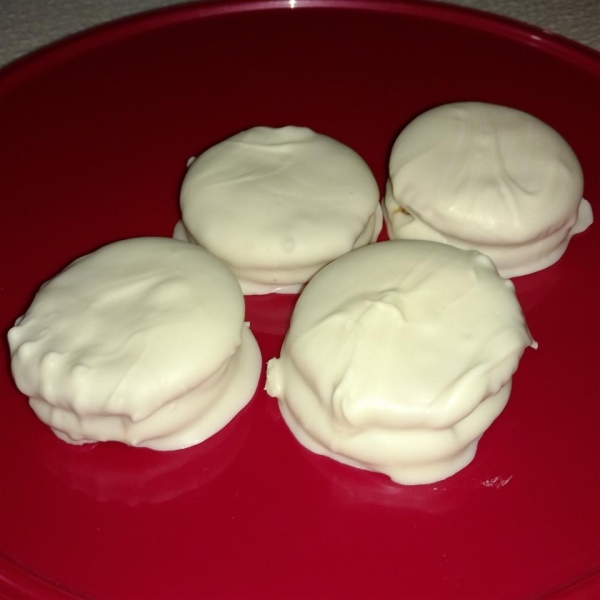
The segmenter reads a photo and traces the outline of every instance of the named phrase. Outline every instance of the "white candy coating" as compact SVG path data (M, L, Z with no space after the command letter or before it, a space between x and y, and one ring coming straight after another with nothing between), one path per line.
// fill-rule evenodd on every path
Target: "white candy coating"
M281 128L257 127L240 133L209 149L190 163L181 191L182 221L176 226L174 237L199 244L223 260L236 275L245 294L296 293L322 266L353 249L375 241L383 225L378 185L365 161L350 148L326 136L318 134L307 128L289 126Z
M200 443L220 429L253 397L261 367L261 357L256 341L244 323L244 302L237 280L222 262L196 246L164 238L138 238L111 244L77 260L42 286L26 313L8 333L13 373L18 388L30 398L30 405L42 421L49 425L60 438L71 443L112 440L167 451Z
M476 102L447 104L427 111L414 120L401 132L392 149L384 211L389 237L393 239L419 239L443 242L465 249L476 249L491 257L503 277L523 275L546 268L558 260L565 251L571 236L584 230L593 222L590 203L582 199L583 177L578 159L568 144L555 130L531 115L508 107Z
M387 473L394 481L406 484L422 484L444 479L467 465L474 456L479 438L504 408L510 393L512 378L525 347L534 346L511 282L500 277L490 259L476 251L463 251L444 244L421 241L389 241L356 250L325 267L309 282L299 299L279 358L268 362L266 391L278 399L283 417L298 440L310 450L356 467Z

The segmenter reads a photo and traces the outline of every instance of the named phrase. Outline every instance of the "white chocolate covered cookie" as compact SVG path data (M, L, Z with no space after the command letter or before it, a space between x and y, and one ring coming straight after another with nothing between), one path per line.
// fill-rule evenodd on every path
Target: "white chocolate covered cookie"
M424 241L389 241L358 249L328 265L311 280L300 296L279 358L268 362L266 392L278 398L282 415L299 442L310 450L357 467L384 473L402 484L422 484L444 479L466 466L475 456L478 440L507 404L513 376L525 347L534 346L511 282L500 277L490 259L477 251L465 251L443 244Z
M8 333L13 373L18 388L27 396L34 411L62 439L73 444L110 440L162 450L180 449L201 442L225 426L254 395L261 367L260 350L244 321L244 301L237 280L223 263L199 247L166 238L137 238L111 244L77 260L41 287L26 313Z
M590 204L582 199L583 177L579 161L568 144L554 129L527 113L503 106L474 102L447 104L427 111L414 120L401 132L392 149L384 211L388 233L391 239L422 239L446 243L465 249L476 249L490 256L503 277L518 276L541 270L555 263L565 251L571 237L587 228L593 220Z
M281 128L256 127L238 134L214 146L193 160L183 182L180 200L183 220L176 226L174 237L199 244L223 260L235 273L245 294L296 293L324 265L355 248L375 241L382 227L379 189L369 167L357 153L343 144L309 129L289 126Z

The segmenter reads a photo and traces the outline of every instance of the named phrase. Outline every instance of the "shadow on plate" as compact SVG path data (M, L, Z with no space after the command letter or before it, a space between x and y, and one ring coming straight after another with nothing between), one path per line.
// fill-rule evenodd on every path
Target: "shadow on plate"
M251 330L256 333L263 333L283 338L289 329L292 313L299 296L298 294L268 294L266 295L245 296L246 310L246 319L250 324Z
M444 514L460 507L464 502L477 495L494 493L510 483L513 475L497 475L506 471L507 465L503 459L503 453L497 445L486 444L483 449L479 449L473 461L459 472L448 478L431 484L417 485L404 485L393 482L388 476L342 464L330 458L316 454L303 447L294 437L287 427L278 409L277 402L273 401L266 412L270 418L287 431L288 450L291 457L295 457L315 475L319 478L323 489L323 496L329 496L333 505L350 507L375 506L383 508L415 511L432 515Z
M54 436L40 436L38 450L40 464L62 481L68 488L83 492L101 502L115 501L131 507L146 503L157 504L171 500L208 484L221 475L235 459L247 439L253 418L252 401L227 426L204 442L182 450L160 452L145 448L134 448L115 442L88 444L79 446L67 444Z
M541 271L512 279L518 299L525 314L542 302L557 286L562 278L564 270L564 261L560 261Z

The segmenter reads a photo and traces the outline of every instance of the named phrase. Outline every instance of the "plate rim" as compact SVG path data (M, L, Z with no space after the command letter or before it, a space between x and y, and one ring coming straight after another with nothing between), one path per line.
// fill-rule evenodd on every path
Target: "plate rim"
M305 10L340 10L418 18L461 26L534 48L557 59L568 62L570 66L600 81L600 53L594 49L564 36L517 20L477 9L428 0L212 0L208 2L195 2L157 8L121 18L89 28L51 43L22 56L0 68L0 97L42 73L89 51L132 37L175 25L212 18L266 11ZM65 589L34 572L0 550L0 595L20 600L33 600L41 597L51 600L76 600L81 597L73 590ZM583 600L600 591L600 565L594 571L586 573L581 580L569 584L542 597L557 600Z
M14 60L0 69L0 96L44 71L89 51L132 36L147 33L164 27L192 21L238 14L285 10L349 10L421 18L465 27L535 48L558 59L568 62L571 66L600 80L600 52L581 43L554 32L515 19L473 8L450 4L444 1L422 0L210 0L206 2L192 2L157 8L127 16L91 27L48 44Z

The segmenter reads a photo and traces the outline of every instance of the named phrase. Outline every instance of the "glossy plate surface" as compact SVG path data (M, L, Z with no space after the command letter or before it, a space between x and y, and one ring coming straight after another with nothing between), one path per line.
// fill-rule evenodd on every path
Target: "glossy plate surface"
M456 476L432 486L401 487L378 475L360 472L312 455L297 444L281 420L276 403L262 392L227 428L203 445L180 452L160 453L110 444L74 448L59 441L35 417L12 382L5 341L0 378L0 594L9 598L164 599L216 598L379 598L468 599L593 598L598 592L600 517L599 449L600 222L574 240L561 262L543 272L516 280L517 290L540 350L525 352L508 407L482 439L476 460ZM306 125L352 146L368 161L383 188L390 145L401 128L417 113L446 101L477 100L506 104L537 115L564 135L580 158L586 177L585 194L600 216L600 59L594 52L518 24L447 6L401 2L300 1L184 6L99 29L23 60L0 74L0 220L2 224L0 294L2 334L26 308L38 286L74 258L112 240L143 235L170 235L178 216L177 194L188 158L234 132L255 125ZM266 359L277 355L294 298L249 297L248 314Z

